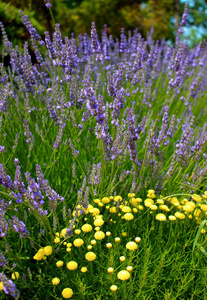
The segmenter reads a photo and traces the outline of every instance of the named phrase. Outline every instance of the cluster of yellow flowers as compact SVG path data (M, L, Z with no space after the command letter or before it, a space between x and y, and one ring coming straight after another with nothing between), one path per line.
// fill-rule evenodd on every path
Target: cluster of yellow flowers
M154 190L148 190L147 197L144 201L140 198L135 197L135 193L129 193L126 201L120 195L116 196L105 197L101 199L94 199L94 205L90 204L86 210L84 217L85 224L82 223L83 217L78 216L77 221L73 226L73 235L69 237L66 236L67 228L63 228L60 232L55 233L54 243L66 246L66 252L70 254L72 259L66 262L66 267L70 272L79 269L79 264L74 260L77 256L74 252L76 248L87 249L85 256L86 261L91 262L96 261L98 253L95 251L91 251L96 244L103 245L102 241L106 238L111 238L105 244L107 249L113 248L112 232L103 230L111 228L118 222L116 216L122 219L126 224L130 221L134 219L137 213L141 213L145 208L152 214L155 212L155 220L162 221L173 221L177 219L194 218L199 221L202 215L207 215L207 205L205 201L207 198L207 191L201 196L195 194L188 197L190 199L182 199L180 202L176 196L163 197L163 196L156 197ZM33 258L38 261L43 260L53 253L52 246L48 246L39 249ZM132 265L128 265L122 270L117 273L117 278L121 280L128 280L133 269ZM125 249L133 251L138 249L138 244L142 239L139 237L135 237L133 242L132 240L125 243ZM64 288L62 291L63 298L71 298L73 294L72 288ZM58 285L61 281L57 276L52 279L52 285ZM55 264L59 268L63 267L65 261L59 260ZM112 265L107 268L107 272L110 274L114 273L114 266ZM88 272L88 266L80 266L81 273ZM118 258L121 263L126 262L126 257L123 255ZM115 244L120 243L122 238L116 236L114 239ZM118 289L117 285L111 285L110 290L114 292ZM129 232L122 232L123 237L128 236ZM77 205L77 209L82 209L81 205ZM132 256L130 253L130 264L132 261Z
M46 257L51 255L52 253L52 248L51 246L47 246L43 248L40 248L33 258L33 259L38 260L46 259Z

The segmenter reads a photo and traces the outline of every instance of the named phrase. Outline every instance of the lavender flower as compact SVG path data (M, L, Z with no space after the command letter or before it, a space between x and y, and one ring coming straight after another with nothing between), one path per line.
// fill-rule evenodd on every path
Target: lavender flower
M79 152L78 150L75 150L75 148L73 144L71 139L69 137L69 143L72 153L73 156L76 157L78 156Z
M87 108L91 113L91 115L95 115L96 117L97 111L97 100L95 96L95 94L93 88L89 85L89 81L87 80L85 80L84 83L84 94L87 102L86 106Z
M7 220L5 216L5 212L7 212L1 208L0 211L0 234L2 238L6 236L8 231L8 225ZM2 203L2 200L1 201Z
M100 52L100 44L98 38L98 37L96 29L95 24L96 23L92 22L91 29L91 42L92 52L96 54L96 60L100 62L102 59L102 54Z
M116 92L116 95L114 100L113 103L112 119L111 123L116 126L118 126L118 121L120 114L121 110L124 106L124 102L126 101L125 94L125 90L122 88Z
M89 183L92 185L97 186L100 184L101 180L101 169L102 165L100 161L97 165L95 164L93 164L91 173L90 174L90 179Z
M124 33L124 28L122 28L121 31L121 35L120 48L119 49L120 53L124 53L126 50L126 37Z
M3 255L1 251L0 252L0 265L1 267L5 267L5 266L8 262Z
M25 117L24 122L24 128L25 132L24 130L24 135L26 138L26 143L31 143L31 138L32 134L29 129L29 126L28 121Z
M63 135L63 131L66 124L61 122L60 125L58 134L56 138L56 140L53 145L53 148L56 149L58 148L61 142L62 137Z
M185 4L184 13L182 17L181 24L181 26L186 26L188 15L188 3L186 2Z
M18 164L16 167L16 170L14 183L20 194L23 196L26 190L25 187L24 183L22 182L21 173L21 168Z
M81 204L85 209L88 207L89 203L89 195L90 187L86 187L86 188L83 201L82 200Z
M15 188L15 187L10 176L8 175L7 174L5 169L3 165L4 164L0 164L0 184L1 184L7 189Z
M44 0L45 4L45 5L48 9L52 7L52 3L51 5L50 0Z
M0 282L4 283L3 284L3 288L4 292L8 295L11 295L12 297L19 298L20 296L20 294L14 283L13 283L11 279L10 281L4 273L0 273Z
M12 216L12 220L9 220L9 224L12 229L18 233L20 233L20 238L27 237L29 235L29 231L27 230L26 225L15 216Z
M5 146L1 146L0 144L0 152L3 153L6 151Z
M80 191L79 189L77 194L79 194L77 196L79 204L80 203L82 199L83 194L86 184L87 180L86 175L83 180L82 185L80 189Z
M25 176L28 186L26 191L25 194L27 198L34 208L35 209L40 209L41 207L44 203L44 197L41 192L39 185L35 182L35 180L31 178L30 173L25 173Z
M101 96L100 94L98 97L97 105L96 114L96 119L98 124L102 126L104 126L104 123L106 123L106 116L104 103L102 94Z
M41 41L41 37L38 35L36 30L31 23L28 17L28 16L23 14L23 11L20 10L21 20L22 18L23 23L26 27L30 34L32 38L38 41Z
M49 205L50 211L54 211L53 212L56 210L59 199L62 203L64 200L64 198L62 197L53 190L50 186L48 180L46 180L45 181L44 176L41 170L41 166L37 164L36 166L36 170L38 185L41 189L45 191L47 198L48 196L49 201Z

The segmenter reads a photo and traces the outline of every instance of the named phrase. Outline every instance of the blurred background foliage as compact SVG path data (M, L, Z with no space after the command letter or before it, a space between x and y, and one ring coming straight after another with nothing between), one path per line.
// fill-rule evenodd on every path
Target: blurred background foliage
M125 32L131 31L137 28L140 33L146 38L149 31L153 32L153 39L160 39L164 38L173 43L175 39L175 34L182 16L185 1L181 0L88 0L50 0L52 13L54 16L55 22L60 24L63 36L70 36L72 32L77 36L86 32L90 35L91 22L95 22L99 36L106 23L108 33L117 38L120 34L121 28L125 28ZM49 10L45 5L44 0L0 0L0 19L4 25L8 36L14 45L19 45L22 49L22 42L29 40L29 34L26 29L21 20L19 12L20 8L27 15L39 34L44 37L44 31L49 31L51 35L54 30L54 24ZM185 31L186 38L191 42L191 47L201 39L207 38L207 0L186 0L189 4L189 15L187 31ZM0 50L2 54L2 35Z

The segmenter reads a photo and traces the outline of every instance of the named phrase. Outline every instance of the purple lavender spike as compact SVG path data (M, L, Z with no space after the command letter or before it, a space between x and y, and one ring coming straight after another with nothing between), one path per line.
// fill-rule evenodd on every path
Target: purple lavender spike
M6 294L16 298L18 299L20 297L20 293L18 289L17 289L15 285L12 281L11 279L10 281L4 273L0 273L0 282L4 283L3 284L3 289Z
M26 225L22 222L24 221L20 221L17 216L12 216L12 220L9 220L9 224L12 229L18 233L20 233L20 238L27 237L29 235L29 231L27 230Z
M0 250L0 265L1 267L5 267L5 266L8 262L3 255L3 254Z
M186 26L187 22L188 14L188 3L186 2L185 4L184 13L182 17L181 24L181 26Z

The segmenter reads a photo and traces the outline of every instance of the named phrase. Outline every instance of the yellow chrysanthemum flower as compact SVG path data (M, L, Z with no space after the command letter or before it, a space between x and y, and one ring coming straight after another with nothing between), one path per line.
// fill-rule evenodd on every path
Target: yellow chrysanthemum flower
M188 203L188 199L184 199L181 201L181 205L182 204L184 205Z
M207 205L205 204L201 204L200 207L202 211L207 212Z
M107 269L108 274L109 273L113 273L114 272L114 268L110 267Z
M131 198L135 197L135 193L128 193L128 197Z
M94 247L92 245L88 245L87 248L89 250L90 250Z
M73 294L73 290L70 288L65 288L64 290L63 288L62 294L63 298L67 299L71 298Z
M145 206L148 207L149 207L154 204L154 200L153 200L149 198L147 198L144 202Z
M171 215L168 217L170 221L172 221L176 220L176 217L172 215Z
M60 283L60 279L56 277L52 279L52 284L54 285L58 285Z
M135 207L138 207L136 206L140 203L136 200L139 198L131 198L129 201L129 203Z
M67 263L67 268L72 271L77 269L78 265L77 262L73 261L71 261Z
M116 285L112 285L110 288L111 291L113 292L117 291L118 287Z
M89 210L89 213L93 214L92 215L92 216L96 216L100 214L100 210L97 208L93 208Z
M126 213L130 213L131 212L131 208L128 206L124 206L121 208L122 212Z
M193 212L194 211L194 207L191 205L187 204L183 206L183 210L189 212Z
M130 220L134 219L134 215L131 213L125 213L123 217L123 219L128 220L126 221L130 221Z
M178 206L180 204L177 198L178 197L173 197L171 198L171 202L174 206Z
M188 201L188 205L189 205L193 208L197 207L196 206L196 204L192 201Z
M81 247L84 243L84 241L82 239L78 238L79 239L75 239L73 242L73 245L76 247Z
M112 206L114 207L111 207L109 211L111 212L109 213L116 213L117 211L116 206Z
M59 243L60 242L60 238L59 237L55 237L54 242L55 243Z
M67 230L67 228L65 228L61 230L60 237L61 237L65 238Z
M85 256L86 260L90 261L94 261L96 258L96 254L93 252L87 252Z
M162 205L164 204L160 205L159 204L159 209L163 210L167 212L171 211L170 210L168 206L166 205Z
M147 197L151 198L155 198L156 197L155 194L151 193L149 193L148 192Z
M156 215L156 220L162 221L166 221L166 216L163 214L161 213Z
M60 260L56 262L56 266L58 267L62 267L64 263L64 262Z
M44 255L44 252L42 248L38 250L38 251L33 258L33 259L38 260L38 261L43 259Z
M126 258L124 257L126 256L122 256L119 258L121 262L124 262Z
M75 234L79 235L81 232L81 230L79 229L75 229L74 232Z
M105 204L110 203L110 198L106 197L104 197L104 199L103 197L101 201Z
M106 233L106 236L110 236L111 234L110 230L109 232L108 230Z
M43 251L46 256L50 256L51 255L53 250L51 246L48 246L44 247Z
M174 214L176 218L181 219L185 219L185 214L178 212L177 212Z
M128 271L124 270L120 271L117 275L118 279L122 280L123 281L128 280L130 277L130 273Z
M132 272L133 268L132 266L127 266L126 269L128 272Z
M94 238L97 240L101 240L105 238L105 233L102 231L98 231L94 234Z
M202 200L201 196L197 195L198 194L195 194L191 195L192 199L196 201L196 202L200 202Z
M88 232L92 231L93 228L92 227L90 224L84 224L81 228L83 232Z
M135 240L136 243L138 243L142 240L141 239L140 237L136 237Z
M91 240L91 244L94 245L96 245L97 241L96 243L96 240Z
M101 200L99 199L94 199L94 201L93 199L94 203L98 204Z
M162 199L158 199L156 203L162 205L164 204L164 201Z
M120 242L121 238L120 240L120 237L116 237L115 240L115 242Z
M135 242L131 241L126 244L126 248L129 250L133 250L132 251L137 249L138 247L138 246Z
M157 210L158 206L157 208L157 205L151 205L150 208L152 210Z
M112 244L111 243L107 243L106 246L108 249L112 248Z
M82 267L81 270L82 273L86 273L88 271L87 267Z
M114 201L116 202L121 201L124 199L120 196L118 195L114 197Z
M105 223L104 222L102 218L99 218L94 221L94 226L101 226Z

